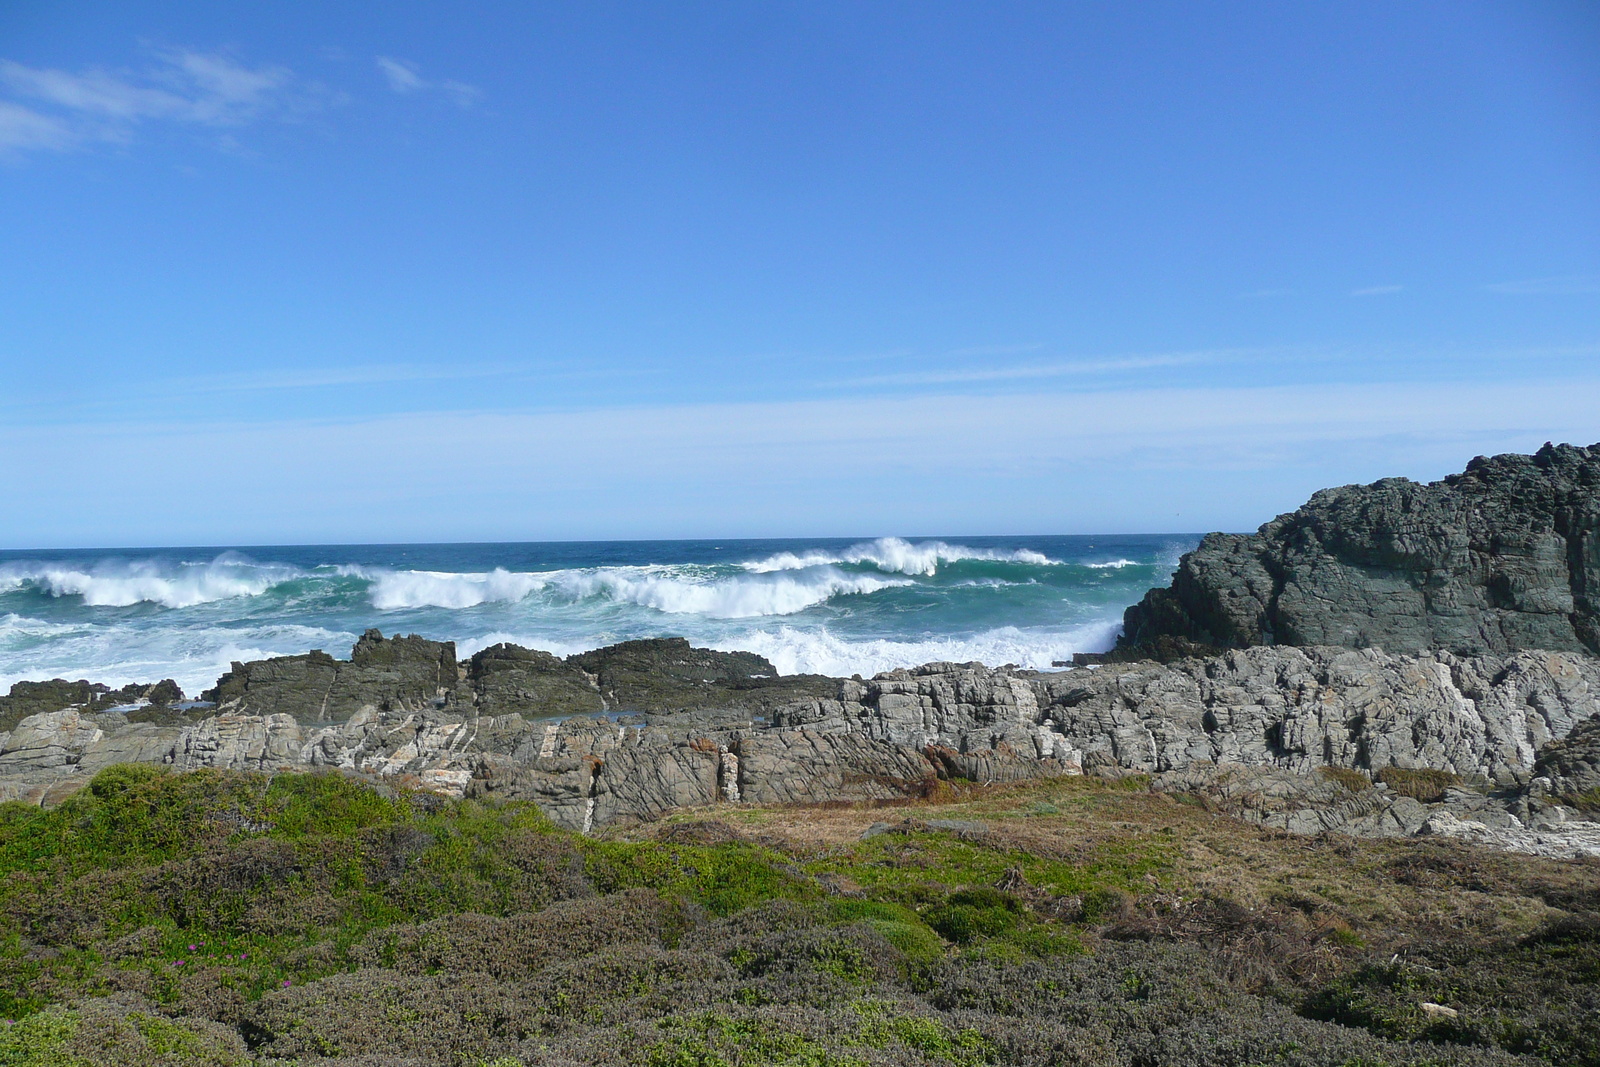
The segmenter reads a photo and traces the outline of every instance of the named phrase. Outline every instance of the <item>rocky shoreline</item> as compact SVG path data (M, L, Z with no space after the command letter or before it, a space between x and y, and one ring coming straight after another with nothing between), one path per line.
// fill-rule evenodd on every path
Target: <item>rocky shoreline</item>
M535 801L557 825L578 831L655 819L676 808L726 804L871 802L929 795L942 781L1003 782L1071 775L1147 775L1152 790L1179 791L1241 818L1292 832L1456 836L1543 855L1600 854L1600 614L1600 448L1557 445L1532 455L1473 460L1464 473L1427 486L1396 479L1326 491L1250 536L1214 534L1182 559L1173 582L1128 610L1125 636L1115 654L1061 673L940 662L863 679L781 675L760 655L693 648L681 637L627 642L564 658L503 643L458 662L454 643L368 631L343 660L321 651L236 664L198 701L186 701L172 682L114 690L84 682L20 682L0 702L0 799L55 804L101 769L118 763L273 772L336 769L391 786Z
M695 648L681 638L627 642L565 658L502 643L460 660L452 642L367 631L344 660L322 651L236 664L195 701L170 682L114 689L84 681L18 682L0 706L0 1063L530 1067L714 1065L1238 1065L1600 1065L1600 659L1583 639L1600 448L1475 463L1500 473L1472 512L1517 515L1517 495L1565 485L1562 508L1440 556L1457 534L1434 520L1460 487L1386 483L1333 491L1250 538L1210 538L1180 564L1178 581L1132 609L1123 647L1061 671L943 662L866 677L781 676L759 655ZM1387 569L1346 549L1362 538L1411 553ZM1312 514L1332 499L1344 517L1339 535ZM1265 600L1247 596L1257 563L1271 576ZM1546 535L1557 527L1566 551L1559 569Z
M566 659L499 644L458 665L452 643L371 632L342 660L320 653L237 664L199 704L178 701L129 711L98 708L94 701L30 714L45 684L56 694L85 695L94 687L64 683L18 683L0 711L0 798L48 804L62 800L100 769L120 763L270 772L335 769L399 787L536 801L557 825L576 830L654 819L675 808L735 803L873 802L928 795L948 779L987 783L1081 774L1150 776L1150 789L1189 792L1229 814L1290 831L1380 836L1444 834L1547 855L1600 854L1600 828L1586 811L1600 786L1600 659L1577 652L1522 651L1505 655L1393 654L1374 649L1259 647L1164 663L1152 660L1047 672L942 663L861 678L779 677L761 657L693 648L680 639L628 642ZM1424 771L1436 775L1427 791L1395 784Z

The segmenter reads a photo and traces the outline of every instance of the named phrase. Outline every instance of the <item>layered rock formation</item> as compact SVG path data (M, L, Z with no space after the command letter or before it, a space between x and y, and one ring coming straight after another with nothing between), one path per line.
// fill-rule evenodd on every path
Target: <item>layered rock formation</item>
M1441 649L1464 655L1535 649L1600 653L1600 447L1546 446L1536 454L1473 459L1464 473L1425 485L1398 478L1320 491L1303 508L1269 522L1253 535L1211 534L1181 561L1170 589L1155 589L1126 613L1122 649L1240 648L1261 645L1376 647L1395 652Z
M874 800L926 794L943 778L991 782L1085 772L1154 774L1158 787L1210 791L1239 815L1290 829L1342 829L1366 833L1418 833L1437 808L1383 791L1348 797L1307 774L1328 766L1366 775L1387 768L1433 768L1452 774L1469 788L1442 809L1487 828L1516 829L1561 801L1550 776L1585 783L1591 726L1573 727L1600 714L1600 659L1573 652L1396 655L1373 649L1260 647L1168 664L1151 661L1046 673L938 663L861 680L774 679L760 658L691 649L682 642L632 643L587 654L580 664L508 645L486 650L458 671L454 685L434 685L455 653L446 644L366 634L349 662L295 657L237 666L214 692L226 702L204 720L183 726L129 721L121 714L73 707L29 716L0 739L0 795L46 802L115 761L276 771L332 768L458 795L492 795L535 800L561 825L586 830L612 821L647 819L686 805ZM561 714L606 707L630 686L645 686L630 699L651 713ZM664 694L648 693L649 655L668 659ZM1234 803L1243 795L1280 801Z

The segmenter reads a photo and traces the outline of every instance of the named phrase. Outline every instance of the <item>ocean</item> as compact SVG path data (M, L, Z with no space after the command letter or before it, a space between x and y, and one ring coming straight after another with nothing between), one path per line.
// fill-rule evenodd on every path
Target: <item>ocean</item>
M59 677L123 684L173 678L192 696L213 684L231 662L322 649L341 658L367 627L456 641L461 657L503 640L564 655L628 639L676 635L715 649L759 652L784 673L862 674L941 660L1047 668L1079 651L1105 651L1119 632L1122 611L1152 586L1167 584L1180 555L1199 542L1196 534L851 540L831 539L426 544L0 552L0 685Z

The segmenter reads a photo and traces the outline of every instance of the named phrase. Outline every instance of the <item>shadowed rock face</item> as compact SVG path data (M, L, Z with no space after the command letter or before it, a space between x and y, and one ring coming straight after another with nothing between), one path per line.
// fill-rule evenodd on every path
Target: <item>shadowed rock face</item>
M567 663L592 678L610 709L662 713L695 709L739 707L760 715L793 699L832 694L837 684L834 679L802 675L780 677L774 666L765 658L749 652L725 652L693 648L683 637L629 641L569 657Z
M417 636L386 638L377 630L368 630L355 644L350 661L340 661L317 649L303 655L234 664L203 697L216 703L219 711L263 715L286 714L303 721L341 722L366 706L384 710L413 710L446 702L458 679L454 642L433 642Z
M1534 649L1600 652L1600 447L1546 446L1536 454L1477 458L1462 473L1425 486L1401 478L1320 491L1301 509L1275 519L1252 535L1212 534L1182 559L1170 588L1153 590L1126 612L1123 651L1197 644L1221 649L1268 645L1377 647L1396 652L1438 649L1466 655Z
M1534 774L1549 779L1548 792L1555 797L1577 800L1591 810L1600 810L1600 715L1596 715L1575 726L1565 738L1551 743L1541 750Z
M169 712L170 706L184 701L184 693L171 678L151 685L131 684L115 690L103 684L55 679L41 682L21 681L13 684L8 694L0 697L0 732L12 730L23 719L31 715L74 707L89 711L101 711L115 706L139 703L146 705L132 714L140 719L185 718L183 712Z

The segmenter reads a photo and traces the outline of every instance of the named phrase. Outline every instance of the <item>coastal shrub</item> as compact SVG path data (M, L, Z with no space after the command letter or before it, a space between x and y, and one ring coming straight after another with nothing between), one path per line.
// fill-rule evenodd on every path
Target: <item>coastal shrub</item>
M1565 803L1586 812L1600 812L1600 787L1595 787L1587 790L1567 795L1562 798Z
M781 855L759 846L741 842L718 846L677 845L654 842L588 842L585 873L599 893L609 893L631 888L648 888L670 896L680 896L697 904L721 917L778 897L806 898L818 895L810 882L791 870Z
M976 939L997 937L1012 931L1021 922L1021 906L1011 895L989 887L979 887L953 894L942 904L931 909L926 915L927 923L949 941L966 945Z
M501 917L469 913L444 917L420 925L396 924L376 929L351 949L350 959L359 965L378 966L410 974L484 974L497 977L525 974L554 960L580 957L631 942L664 943L683 922L680 905L649 890L630 890L607 897L559 902L537 912Z
M58 808L0 811L0 925L0 1013L35 1031L22 1064L233 1064L333 1060L328 1067L446 1067L501 1062L566 1067L662 1063L831 1065L1080 1064L1202 1065L1511 1064L1510 1052L1594 1067L1596 938L1582 915L1529 932L1537 916L1592 909L1600 868L1483 852L1444 842L1368 843L1274 836L1187 810L1164 796L1079 781L990 791L947 812L982 832L936 829L923 822L858 841L845 808L818 815L830 835L749 838L712 822L642 842L558 831L530 803L432 799L427 804L348 778L274 784L259 774L112 773ZM1404 963L1433 984L1403 989L1461 1009L1455 1037L1294 1014L1308 989L1338 1007L1337 979L1360 955L1387 962L1399 927L1412 942L1452 945ZM1351 982L1344 998L1400 1015L1400 993ZM1026 802L1041 795L1077 824L1062 832ZM805 827L806 809L765 811L769 826ZM1473 933L1492 921L1512 932L1492 942Z
M910 961L924 964L945 955L945 943L923 918L911 909L894 903L845 898L830 900L827 905L828 916L838 922L864 922L902 953Z
M0 1067L168 1067L245 1067L246 1049L236 1032L202 1020L178 1021L104 1000L92 1000L74 1009L52 1008L14 1023L0 1024Z
M1573 916L1548 925L1510 944L1434 943L1405 960L1375 962L1361 967L1325 985L1307 998L1301 1011L1309 1017L1359 1027L1395 1040L1419 1040L1502 1048L1511 1053L1530 1054L1573 1067L1600 1067L1600 930L1600 917ZM1427 1012L1423 1003L1440 1004L1458 1013L1454 1017Z
M1324 766L1317 769L1321 777L1340 785L1350 792L1355 793L1361 792L1371 787L1371 780L1363 773L1354 769L1336 766Z
M79 1020L76 1012L58 1009L37 1013L19 1021L0 1024L0 1067L92 1067L90 1062L69 1050L69 1043L76 1035Z
M1376 780L1385 784L1395 793L1427 803L1436 802L1443 799L1447 790L1461 784L1463 778L1451 772L1428 768L1415 769L1392 767L1384 767L1375 774Z
M795 1067L868 1067L866 1061L858 1056L834 1052L822 1043L797 1032L758 1018L736 1018L723 1014L710 1012L691 1016L669 1016L657 1022L655 1039L647 1048L644 1063L649 1067L732 1067L745 1064L791 1065Z

